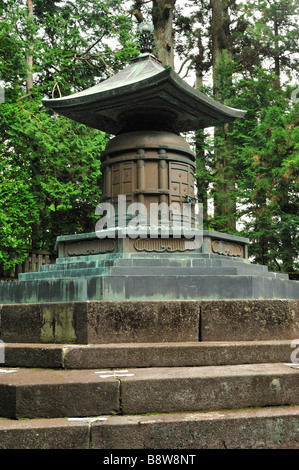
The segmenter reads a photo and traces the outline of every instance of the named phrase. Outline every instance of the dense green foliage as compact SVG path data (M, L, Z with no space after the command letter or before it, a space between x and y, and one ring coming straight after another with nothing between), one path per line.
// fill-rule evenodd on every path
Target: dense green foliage
M78 0L61 3L53 0L34 0L34 16L29 18L26 0L8 1L3 6L0 23L0 77L5 84L5 103L0 104L0 261L4 269L23 260L29 249L45 249L53 251L57 235L94 231L95 207L99 203L101 174L99 157L104 148L108 138L105 134L52 113L44 108L40 102L43 97L58 97L84 89L109 76L124 66L136 51L131 19L124 14L122 1L116 0L104 2ZM26 56L33 55L33 87L28 90L27 79L30 71L26 65Z
M201 139L196 138L197 158L197 176L199 200L211 210L204 211L204 227L243 235L251 238L250 254L256 262L268 265L271 269L289 272L298 271L298 208L299 156L298 103L291 99L292 91L299 89L298 76L298 3L292 0L279 0L275 2L264 0L254 0L245 3L226 0L201 1L200 6L193 0L189 0L188 4L193 6L192 13L185 16L183 7L176 18L179 41L178 52L185 60L189 70L194 70L197 79L196 86L225 105L248 111L245 118L234 123L215 129L213 136L201 133ZM213 87L202 86L213 70ZM188 45L189 55L183 45L184 41ZM217 24L217 39L213 30Z
M275 76L271 73L258 71L258 80L246 79L239 80L235 86L234 104L248 110L245 119L233 125L228 136L233 150L231 154L231 161L235 176L236 188L234 193L238 203L237 217L240 228L245 236L249 237L252 242L250 252L256 262L268 265L271 269L292 272L298 269L298 180L299 173L298 148L298 116L299 108L298 104L292 103L289 98L289 90L277 90L273 83Z

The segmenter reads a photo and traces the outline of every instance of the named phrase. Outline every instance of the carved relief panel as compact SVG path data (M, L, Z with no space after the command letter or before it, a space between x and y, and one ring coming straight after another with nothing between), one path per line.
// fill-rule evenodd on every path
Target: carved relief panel
M183 163L177 162L170 162L170 173L169 177L170 191L170 196L171 202L178 202L183 203L187 201L187 196L194 197L194 174L191 165Z
M117 203L118 199L118 195L127 195L127 202L129 203L133 202L133 195L136 184L135 179L136 179L134 163L133 161L125 161L127 162L122 162L112 165L112 185L111 183L112 191L112 203Z

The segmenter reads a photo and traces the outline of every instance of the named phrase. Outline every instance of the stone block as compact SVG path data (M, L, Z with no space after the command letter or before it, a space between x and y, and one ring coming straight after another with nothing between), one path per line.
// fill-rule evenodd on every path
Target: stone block
M15 421L15 420L2 419L0 422L0 449L6 450L15 449L24 450L28 449L32 450L45 449L89 449L89 423L79 422L71 422L66 419L44 419Z
M228 300L222 300L220 301L202 301L201 306L201 341L246 341L277 339L294 339L299 338L299 300L240 300L236 302Z
M13 419L30 418L48 418L65 417L96 416L102 414L111 414L119 412L119 381L113 377L101 378L94 370L82 371L49 370L43 369L7 369L6 373L0 371L0 416Z
M138 343L151 342L198 341L199 327L199 318L200 310L198 302L194 301L179 302L173 301L137 301L133 302L127 301L103 301L101 302L93 302L87 303L88 319L88 337L89 343L115 343L134 342Z
M291 359L291 355L294 350L290 340L275 340L277 341L213 342L151 343L121 343L76 345L78 344L35 344L5 343L5 367L19 367L79 369L114 368L118 369L154 367L181 367L263 363L288 363Z
M57 368L62 368L64 363L64 351L63 347L59 345L38 344L4 343L5 351L5 367L23 367L46 368L56 369Z
M148 301L135 302L125 301L102 301L98 302L73 302L3 305L0 312L1 318L1 339L7 343L62 343L70 344L142 342L198 341L200 308L198 302L194 301L179 302L171 301L162 302Z
M251 365L216 366L181 368L154 368L145 370L135 369L129 370L134 376L121 378L122 408L123 414L164 413L168 412L197 411L254 407L288 405L299 405L299 396L298 392L299 380L299 374L297 369L282 364L249 364Z
M14 343L18 342L23 343L86 343L87 339L86 330L86 309L84 309L84 303L79 305L75 303L52 303L17 304L3 305L0 311L1 319L1 337L4 342L10 343Z

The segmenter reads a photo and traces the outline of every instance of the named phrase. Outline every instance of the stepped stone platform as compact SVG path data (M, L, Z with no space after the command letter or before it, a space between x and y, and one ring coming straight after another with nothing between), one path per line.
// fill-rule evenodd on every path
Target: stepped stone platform
M299 345L299 282L290 281L286 274L269 272L266 267L251 264L247 258L246 240L208 232L200 252L168 252L172 244L163 246L164 252L133 252L117 251L101 254L102 244L92 236L62 237L58 242L58 257L55 264L41 267L38 273L20 274L18 282L0 283L0 432L0 449L112 449L299 448L299 366L295 347Z
M299 363L293 361L299 340L299 300L209 300L203 301L124 301L22 304L2 305L0 311L0 336L4 341L4 360L0 367L0 449L192 449L259 448L288 449L299 448Z
M20 274L17 282L0 282L0 294L1 304L23 303L125 300L186 300L190 299L207 300L230 299L299 299L299 282L290 280L287 274L278 272L269 272L267 267L250 263L246 256L245 245L236 244L232 239L229 244L224 238L222 246L240 247L231 252L229 248L219 248L221 242L212 242L212 246L218 247L216 253L209 249L199 253L192 252L172 253L139 252L129 253L122 252L87 254L97 252L94 243L103 241L91 238L89 248L81 249L81 245L84 241L73 242L70 246L75 245L71 250L60 249L56 264L41 266L39 272ZM66 257L67 252L73 255ZM217 238L224 237L222 233Z

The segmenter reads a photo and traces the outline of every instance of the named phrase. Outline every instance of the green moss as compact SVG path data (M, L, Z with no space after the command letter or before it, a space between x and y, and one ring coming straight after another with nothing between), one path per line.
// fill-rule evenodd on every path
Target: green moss
M73 314L73 306L66 303L65 305L54 306L42 306L42 316L41 341L43 342L74 343L76 340L76 335L74 327Z

